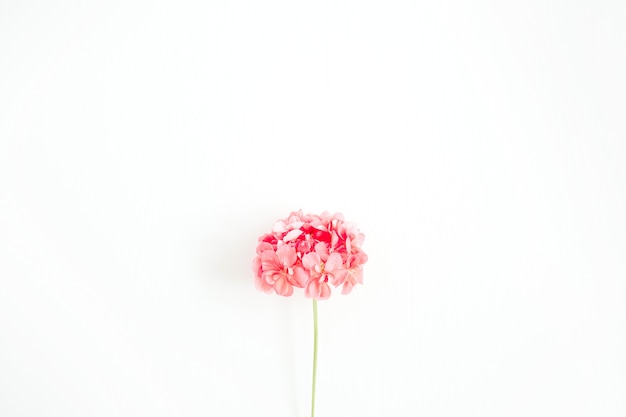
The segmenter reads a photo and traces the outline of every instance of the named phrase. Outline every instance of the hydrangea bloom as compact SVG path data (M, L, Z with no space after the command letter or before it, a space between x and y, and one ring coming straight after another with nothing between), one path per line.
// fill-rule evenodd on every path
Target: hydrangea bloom
M259 239L253 264L256 286L260 290L268 293L272 292L284 296L291 296L294 292L293 287L304 288L306 297L320 300L329 298L333 288L341 287L342 294L349 294L356 284L363 284L363 275L362 266L368 259L361 247L365 237L353 223L345 222L342 214L325 212L319 215L305 214L301 211L293 212L285 219L276 221L271 233L262 235Z

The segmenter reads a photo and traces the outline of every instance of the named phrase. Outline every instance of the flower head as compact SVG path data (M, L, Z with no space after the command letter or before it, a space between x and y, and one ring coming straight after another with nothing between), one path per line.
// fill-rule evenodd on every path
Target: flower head
M260 236L256 251L257 255L252 264L257 288L268 293L273 291L277 294L285 296L293 295L293 287L304 288L306 297L317 299L328 299L333 289L342 286L342 293L347 294L358 284L363 284L362 266L367 260L367 255L360 249L365 236L353 224L345 222L342 214L325 212L319 215L305 214L301 211L291 213L286 219L278 220L270 233Z

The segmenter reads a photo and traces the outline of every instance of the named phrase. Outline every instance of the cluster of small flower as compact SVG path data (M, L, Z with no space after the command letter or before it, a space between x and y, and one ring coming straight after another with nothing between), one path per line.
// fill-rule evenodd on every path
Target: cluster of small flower
M357 283L363 284L363 273L362 266L367 260L367 255L360 249L365 236L353 224L345 222L342 214L324 212L320 215L303 214L301 210L290 214L288 218L276 222L272 232L261 236L256 251L257 255L253 261L253 269L257 288L268 293L274 291L281 296L292 296L294 287L304 288L306 297L317 299L328 299L331 294L330 284L336 288L342 286L342 294L348 294Z

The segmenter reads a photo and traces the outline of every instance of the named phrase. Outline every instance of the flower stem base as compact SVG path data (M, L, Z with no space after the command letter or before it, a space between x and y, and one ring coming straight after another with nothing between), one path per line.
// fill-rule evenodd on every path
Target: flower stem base
M316 380L317 358L318 331L317 306L317 300L313 298L313 311L314 333L314 339L313 362L312 390L311 411L311 417L314 417L315 409Z

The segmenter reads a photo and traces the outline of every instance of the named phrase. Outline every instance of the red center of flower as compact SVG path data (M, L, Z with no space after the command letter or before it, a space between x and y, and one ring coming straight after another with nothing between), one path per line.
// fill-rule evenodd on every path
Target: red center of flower
M323 262L321 262L320 267L320 271L322 275L324 278L323 282L328 282L328 275L325 274L325 263Z

